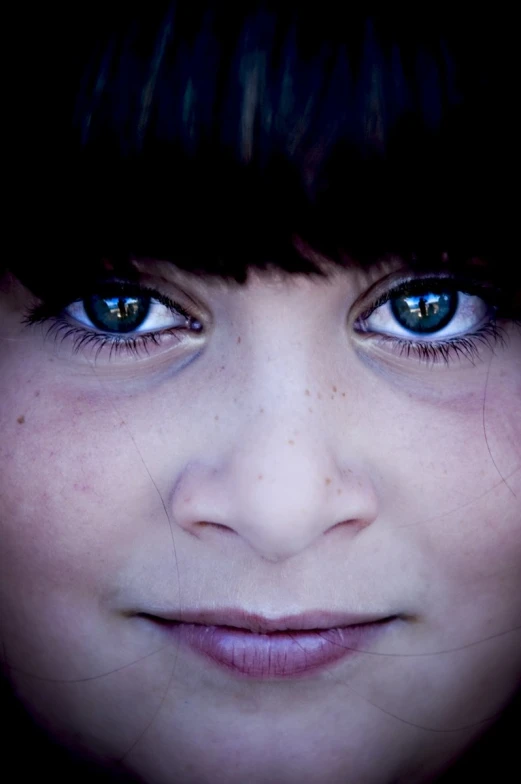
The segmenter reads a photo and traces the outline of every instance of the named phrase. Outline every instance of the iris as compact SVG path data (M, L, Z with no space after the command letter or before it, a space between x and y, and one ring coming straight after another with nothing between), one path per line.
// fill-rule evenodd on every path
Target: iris
M150 296L132 296L102 297L94 295L84 299L83 303L85 311L92 322L97 328L104 331L126 333L135 330L145 321L150 309Z
M439 293L428 293L417 296L404 296L391 299L392 312L398 323L408 330L419 333L432 333L443 329L453 318L458 306L458 292L443 292Z

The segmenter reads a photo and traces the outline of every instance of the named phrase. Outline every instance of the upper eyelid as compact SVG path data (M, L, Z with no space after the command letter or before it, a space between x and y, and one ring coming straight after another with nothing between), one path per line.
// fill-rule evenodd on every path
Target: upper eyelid
M146 295L174 311L188 318L206 321L208 325L213 320L210 312L181 287L175 287L181 294L180 298L188 301L186 306L176 298L164 293L160 290L136 279L111 278L107 279L90 280L83 286L81 291L77 288L72 297L61 296L53 301L47 301L36 307L36 313L42 317L55 315L63 312L74 303L82 302L87 296L98 295L115 296L118 289L126 296L139 295ZM493 305L501 298L501 291L485 279L480 280L467 273L453 273L448 270L442 274L435 271L418 273L402 271L400 276L396 281L396 271L375 282L358 298L361 309L354 320L365 320L381 305L398 295L401 287L423 285L427 289L429 283L434 284L446 281L451 289L482 296L484 300Z
M76 300L65 307L62 311L60 315L65 314L67 320L73 322L83 329L92 331L98 334L113 334L109 332L96 327L83 303L83 300ZM151 296L149 309L143 323L146 323L154 314L153 308L158 306L163 309L162 317L165 318L167 313L172 317L177 316L188 322L194 318L192 316L184 314L180 307L173 307L160 301L155 297ZM74 306L81 306L82 313L74 313ZM136 335L138 335L140 328L144 325L140 324L136 329ZM89 319L90 324L84 323L83 318ZM159 329L149 331L161 331Z
M114 280L116 281L100 281L97 285L90 284L86 290L58 306L61 312L65 311L74 304L82 303L87 297L96 295L107 298L114 297L119 293L121 297L138 296L148 296L151 301L155 301L164 306L169 310L174 311L188 319L192 319L198 316L192 312L184 305L173 298L150 286L134 281Z
M122 296L145 295L165 306L170 311L184 317L190 321L200 321L201 317L195 310L190 310L173 298L152 287L135 280L109 279L90 281L83 286L81 291L77 289L71 296L64 296L63 291L60 296L53 299L40 300L40 303L27 308L22 322L27 329L32 325L60 319L67 319L72 328L87 331L97 335L112 334L101 331L94 331L94 326L90 327L84 324L72 315L66 313L67 309L76 304L81 303L89 296L104 294L108 297L116 295L118 288Z
M498 306L500 293L496 287L492 286L483 280L477 280L469 276L449 274L444 275L426 274L419 276L408 276L386 286L382 289L382 281L377 282L373 288L380 292L375 298L371 299L369 303L358 317L358 320L366 320L377 309L401 293L402 287L405 291L407 287L422 287L424 292L428 292L429 288L428 284L439 285L442 281L447 281L451 290L461 292L468 295L481 297L484 301L493 306ZM368 296L366 292L364 299Z
M106 297L117 296L117 286L121 288L121 296L141 296L145 295L165 306L165 307L175 310L188 317L192 316L185 307L173 299L154 288L142 283L131 281L128 282L118 281L113 283L109 282L103 283L101 289L93 290L88 294L80 298L75 300L75 302L81 302L86 296L99 295L104 288ZM111 291L111 285L114 285L114 291Z

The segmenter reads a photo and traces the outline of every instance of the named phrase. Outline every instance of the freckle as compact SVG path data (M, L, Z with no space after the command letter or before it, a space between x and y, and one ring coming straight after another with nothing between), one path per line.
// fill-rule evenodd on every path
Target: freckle
M261 414L264 413L264 408L260 408L260 412Z
M120 426L124 426L126 424L125 420L121 420L120 425Z
M241 342L241 336L238 336L237 339L237 344L240 344Z
M346 393L344 392L342 392L342 396L345 397L346 395Z
M73 486L75 490L77 490L83 492L89 492L91 489L90 485L81 483L75 483Z
M35 391L35 395L37 398L40 394L40 391L38 390Z
M225 365L224 365L220 367L220 371L224 371L225 369Z
M262 480L263 479L263 475L261 474L258 475L258 480Z
M290 445L294 445L295 442L293 440L289 440L288 443Z
M332 480L328 477L325 478L325 483L326 485L330 485Z
M217 414L216 416L215 414L214 418L217 422L219 420L219 416Z
M332 387L334 393L338 392L337 391L337 387L335 386Z
M310 396L310 392L309 389L306 389L305 391L305 395L308 396Z
M17 419L17 422L20 424L24 424L25 422L25 417L24 415L20 415Z

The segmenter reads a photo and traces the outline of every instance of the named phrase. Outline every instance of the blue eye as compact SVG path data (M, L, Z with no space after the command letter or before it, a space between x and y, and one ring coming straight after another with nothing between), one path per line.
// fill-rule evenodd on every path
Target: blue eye
M134 283L103 283L97 291L60 305L45 303L33 309L25 320L27 324L49 323L49 332L64 340L72 338L75 353L88 347L94 348L96 357L107 347L110 358L124 350L134 357L149 354L151 348L178 343L183 339L181 333L202 333L203 324L183 307L159 292Z
M502 328L496 323L500 315L497 303L498 293L489 287L449 277L427 279L413 278L385 291L356 322L355 329L358 334L365 335L401 356L410 357L416 355L420 360L435 363L441 361L448 363L450 359L466 357L472 360L478 357L483 344L491 345L502 338Z
M412 278L384 290L353 325L354 332L374 344L381 344L386 350L408 358L416 356L420 361L433 364L466 357L472 361L479 356L483 346L501 341L505 329L496 322L503 317L501 305L503 294L489 285L447 277ZM106 352L109 359L124 353L137 358L182 342L188 350L199 349L201 342L193 340L198 332L206 339L203 323L183 306L157 291L133 282L104 282L94 291L59 302L44 302L28 311L25 321L28 325L49 323L48 333L64 341L72 340L74 353L93 348L95 357ZM181 297L190 301L190 309L197 305L191 297Z
M457 292L428 293L418 296L403 296L390 300L392 314L398 323L413 333L426 334L432 334L441 330L451 322L458 308L459 297Z
M196 321L183 309L158 294L155 298L151 293L145 291L141 293L119 293L115 296L94 294L72 303L63 310L66 315L83 325L100 331L109 335L154 333L169 329L193 327Z
M483 295L468 294L451 288L450 282L445 282L445 289L440 283L427 280L401 284L397 289L391 289L378 299L369 312L365 314L360 321L361 330L398 338L406 338L412 341L415 337L431 340L443 340L469 334L484 323L495 311L494 306L486 301Z

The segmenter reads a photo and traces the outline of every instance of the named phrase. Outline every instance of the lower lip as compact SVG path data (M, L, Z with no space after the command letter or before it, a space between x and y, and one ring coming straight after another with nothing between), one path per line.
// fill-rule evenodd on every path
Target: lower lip
M259 679L292 678L310 674L347 657L351 657L367 646L389 626L391 619L383 621L340 628L318 630L277 632L266 634L259 634L229 626L211 626L163 621L158 619L172 637L198 653L203 655L236 675Z

